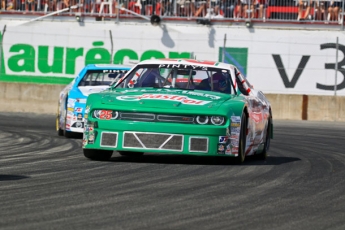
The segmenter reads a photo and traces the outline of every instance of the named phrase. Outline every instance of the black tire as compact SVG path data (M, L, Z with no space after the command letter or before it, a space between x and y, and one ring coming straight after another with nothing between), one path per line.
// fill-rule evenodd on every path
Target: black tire
M61 128L60 130L59 121L59 117L57 117L56 120L56 128L58 136L63 136L64 134L63 130Z
M62 136L64 135L63 131L60 127L59 120L60 116L59 111L59 105L58 103L58 108L56 120L56 128L58 136Z
M111 150L106 150L88 149L83 149L84 156L87 158L92 159L90 160L106 161L110 159L113 153L113 151Z
M267 133L266 132L266 137L264 145L263 151L259 154L257 156L259 159L264 160L267 158L267 154L270 146L270 141L271 137L270 136L271 132L271 128L272 120L271 115L268 120L268 126L266 131Z
M239 142L238 151L238 157L236 157L236 164L241 164L244 162L245 158L245 150L246 142L247 124L247 118L245 113L243 113L241 120L241 126Z
M121 156L131 156L136 157L143 156L144 153L143 152L139 152L125 151L118 151Z

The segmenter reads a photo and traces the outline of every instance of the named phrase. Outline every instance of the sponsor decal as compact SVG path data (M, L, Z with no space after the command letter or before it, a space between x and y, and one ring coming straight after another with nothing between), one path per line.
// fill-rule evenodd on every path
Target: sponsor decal
M86 99L81 99L77 98L76 101L80 103L85 104L86 103Z
M90 106L86 106L85 111L85 113L89 113L90 109Z
M74 110L74 112L81 113L83 110L84 109L80 107L76 107Z
M68 98L67 105L67 107L74 107L75 105L76 100L74 99Z
M156 94L141 94L143 95L131 96L120 96L116 97L117 100L130 101L138 101L143 99L148 100L161 100L172 101L181 102L182 104L195 105L204 105L209 103L212 101L206 101L202 100L192 99L186 96L176 95Z
M194 96L206 97L212 99L216 100L221 98L221 97L208 94L195 92L189 91L182 91L182 94L186 94Z
M232 152L236 157L238 154L238 147L232 147Z
M231 127L240 127L240 123L231 123Z
M73 112L74 112L74 108L70 107L68 107L67 110Z
M85 120L86 119L88 118L88 114L86 112L84 115Z
M74 114L75 113L69 110L67 112L67 116L73 116Z
M83 147L87 145L88 143L87 139L83 139L83 144L82 142Z
M220 154L225 154L225 145L223 144L218 144L218 149L217 153Z
M239 134L240 132L240 127L231 127L231 134Z
M227 155L231 155L232 153L231 149L231 145L229 143L226 147L225 154Z
M171 68L186 69L201 70L206 71L209 69L205 66L196 65L188 64L161 64L157 67L160 68ZM203 64L202 62L201 64Z
M94 134L92 133L90 133L88 137L88 142L89 144L93 144L94 142Z
M239 134L234 134L230 136L230 139L238 139L239 138Z
M228 141L228 137L226 136L219 136L219 143L226 143Z
M231 122L236 123L240 123L241 121L241 117L239 116L231 116Z
M79 121L83 119L82 113L78 113L77 116L77 120L79 120Z
M176 58L190 58L191 54L189 51L177 52L172 51L168 52L153 49L138 51L126 48L115 50L111 52L109 50L105 45L103 41L95 41L89 40L90 43L80 43L81 46L72 47L70 46L61 47L60 45L55 46L54 41L44 42L43 44L37 43L37 45L21 43L9 44L11 45L8 49L10 53L6 52L4 53L6 62L3 63L4 69L15 72L19 76L23 76L23 73L31 72L27 76L33 75L42 77L48 75L53 76L58 72L60 77L75 77L76 71L89 64L109 63L109 58L113 60L113 64L123 64L129 55L133 61L140 61L150 59L153 57ZM78 52L78 60L80 57L80 64L76 59L75 53L71 52L73 50ZM46 65L51 61L54 65ZM115 70L107 70L106 71L112 72ZM72 81L69 78L68 82ZM126 72L126 70L121 72Z
M231 145L234 146L238 147L238 140L231 140Z

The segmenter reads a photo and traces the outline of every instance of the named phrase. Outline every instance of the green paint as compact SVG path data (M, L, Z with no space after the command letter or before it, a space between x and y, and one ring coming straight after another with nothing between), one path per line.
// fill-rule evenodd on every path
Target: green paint
M51 77L31 76L26 76L8 75L2 75L0 78L0 82L12 82L27 83L31 83L50 84L59 84L66 85L70 83L73 79L74 78L58 77Z
M35 72L35 59L36 53L34 47L30 45L24 44L16 44L11 47L9 51L12 53L19 53L19 54L11 56L8 60L8 68L12 70L14 72Z
M110 53L107 49L103 48L91 48L86 54L85 61L85 65L92 64L105 64L110 63L111 58L110 57ZM105 44L102 42L95 42L94 41L93 46L102 46Z
M64 48L62 47L54 47L54 53L53 60L49 62L48 55L49 47L47 46L39 46L38 49L38 68L41 73L62 73L63 71L63 66ZM53 64L49 65L49 63L50 62Z
M129 49L121 49L116 52L112 58L108 50L104 48L104 41L94 41L92 44L92 48L84 51L83 47L76 48L70 47L59 47L41 46L35 47L29 44L14 44L9 48L8 57L4 57L4 53L1 49L2 55L1 66L0 81L19 82L61 84L69 83L71 78L49 76L48 77L44 75L58 74L73 77L81 70L77 69L77 59L83 59L85 65L90 64L106 64L110 63L119 64L124 64L126 58L127 59L136 62L154 58L166 58L166 56L163 52L156 50L147 50L142 53L140 57L136 51ZM170 58L190 58L191 54L188 52L169 52L167 56ZM10 71L19 74L17 75L6 75L6 69ZM2 38L1 32L0 34L0 38ZM32 76L26 74L34 74Z
M83 56L84 49L82 48L66 48L66 67L65 65L66 70L66 74L75 74L76 64L76 59Z
M238 67L241 72L246 76L247 74L247 68L248 52L248 48L240 48L226 47L225 50L225 58L224 62L226 63L233 64ZM219 51L218 61L224 61L222 60L223 52L223 47L221 47L220 46Z
M119 50L115 53L113 61L114 64L123 64L125 57L130 58L128 59L133 60L135 61L139 60L138 54L134 51L129 49L122 49L120 50Z
M192 55L188 52L184 52L180 53L176 52L169 52L169 58L175 59L184 58L190 58L191 56Z

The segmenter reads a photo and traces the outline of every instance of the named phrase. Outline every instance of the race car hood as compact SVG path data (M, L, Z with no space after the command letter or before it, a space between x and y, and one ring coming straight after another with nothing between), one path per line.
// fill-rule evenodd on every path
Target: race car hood
M92 93L97 93L105 90L109 88L109 86L104 86L105 85L101 86L79 86L78 88L82 94L86 97L90 95Z
M172 109L176 108L188 110L217 110L221 104L230 99L231 95L213 92L209 92L198 90L194 90L160 89L132 89L128 90L124 89L118 89L115 91L108 91L104 92L102 103L103 104L122 106L133 108L138 108L142 107L149 108Z

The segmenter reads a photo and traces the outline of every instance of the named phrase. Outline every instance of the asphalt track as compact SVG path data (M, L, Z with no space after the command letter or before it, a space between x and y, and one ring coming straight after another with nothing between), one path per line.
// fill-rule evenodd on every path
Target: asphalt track
M264 162L254 158L248 159L242 166L206 157L166 156L149 154L139 158L122 157L115 152L111 161L105 162L91 161L83 157L80 138L68 139L57 136L54 130L54 116L46 115L0 113L0 230L26 229L157 229L228 229L245 230L265 229L284 230L291 229L316 230L321 229L344 230L345 224L345 123L296 121L274 121L275 133L268 159Z

